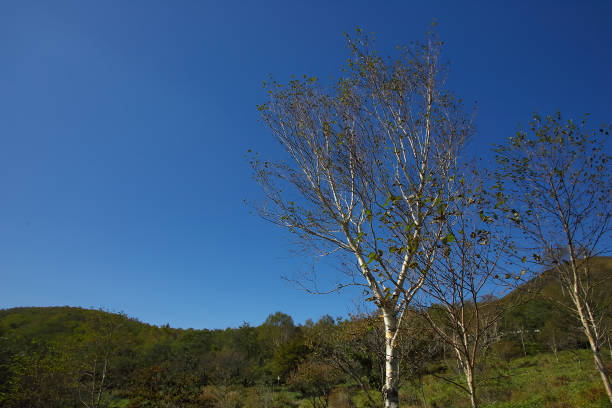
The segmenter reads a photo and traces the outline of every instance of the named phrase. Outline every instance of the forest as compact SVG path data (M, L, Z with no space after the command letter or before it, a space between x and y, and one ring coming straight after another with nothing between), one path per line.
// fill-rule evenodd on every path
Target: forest
M244 325L223 330L176 329L149 325L120 313L69 307L15 308L0 311L0 406L6 407L251 407L372 407L381 405L381 380L385 359L381 353L384 336L376 313L336 318L329 316L299 324L282 312L273 313L259 326ZM482 407L606 407L608 403L587 350L588 342L576 318L561 310L557 303L565 301L558 281L550 271L500 299L488 300L503 311L496 324L489 327L477 358L482 361L476 373ZM454 351L435 334L421 312L414 310L409 325L403 326L399 351L401 358L400 402L407 407L464 407L470 405L469 394L464 388L460 366ZM612 275L612 258L596 258L593 268L600 277ZM611 287L609 278L597 294L597 302L610 302ZM606 366L611 367L612 347L608 336L605 340Z

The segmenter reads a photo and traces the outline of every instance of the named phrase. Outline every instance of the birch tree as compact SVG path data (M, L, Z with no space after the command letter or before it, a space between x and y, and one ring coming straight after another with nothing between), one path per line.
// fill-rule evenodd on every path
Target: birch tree
M522 129L509 139L507 145L497 148L497 159L500 166L500 179L505 180L521 218L521 229L529 245L523 263L530 260L556 273L564 294L570 301L570 309L580 322L593 354L595 364L611 402L612 392L609 375L602 361L601 350L605 336L603 325L607 312L598 301L598 296L594 296L599 286L598 279L610 279L596 275L593 265L597 261L596 256L609 253L610 249L612 205L610 157L597 137L597 133L587 130L585 120L578 123L571 120L565 122L559 113L543 118L536 114L527 129ZM609 129L602 128L599 133L608 135Z
M474 168L462 176L449 180L445 227L445 234L432 267L432 272L426 276L423 293L420 297L423 314L440 339L452 348L466 381L462 383L444 378L469 394L472 408L478 407L477 388L477 374L484 350L493 337L491 333L513 300L505 299L503 306L496 298L502 297L516 286L506 281L520 281L521 274L513 275L504 271L504 255L513 249L510 233L510 226L517 222L516 216L506 208L506 199L498 184L487 187Z
M265 193L267 202L258 207L261 217L295 232L317 255L329 255L336 259L348 259L349 280L339 283L336 289L348 285L358 285L381 312L385 332L385 367L382 391L385 407L398 407L399 360L397 356L398 331L406 309L422 286L436 255L436 249L444 231L439 209L445 206L442 191L459 152L471 130L471 119L465 115L460 102L444 89L445 66L440 61L441 42L431 34L424 43L400 49L397 58L386 59L379 57L364 34L355 39L348 37L350 53L344 77L326 88L315 78L294 79L285 85L275 82L268 85L269 100L258 107L264 121L288 154L285 161L267 161L253 157L254 177Z

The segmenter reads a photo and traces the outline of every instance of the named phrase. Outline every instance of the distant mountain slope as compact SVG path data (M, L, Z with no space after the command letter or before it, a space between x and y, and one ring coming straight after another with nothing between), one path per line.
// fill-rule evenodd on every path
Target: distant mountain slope
M583 330L576 315L572 312L573 306L565 294L559 280L558 273L554 270L546 270L530 281L525 283L499 301L509 306L501 324L506 332L520 333L518 337L525 348L525 342L539 343L543 345L552 341L559 342L570 348L587 346ZM591 281L595 283L592 294L593 304L599 314L605 316L605 325L612 326L612 257L598 257L590 260L591 264Z
M526 283L516 290L508 295L508 297L516 296L519 293L526 291L537 295L542 298L559 301L564 298L563 291L559 279L558 274L554 269L550 269L543 272L530 281ZM590 277L595 289L594 295L597 301L610 300L612 291L612 257L595 257L590 260Z
M121 314L98 310L76 307L64 306L62 307L22 307L0 310L0 338L13 339L20 338L24 341L30 341L67 345L65 344L79 342L85 337L95 335L96 332L103 333L108 325L113 325L116 338L123 338L130 339L131 347L149 347L160 342L175 340L185 330L153 326Z

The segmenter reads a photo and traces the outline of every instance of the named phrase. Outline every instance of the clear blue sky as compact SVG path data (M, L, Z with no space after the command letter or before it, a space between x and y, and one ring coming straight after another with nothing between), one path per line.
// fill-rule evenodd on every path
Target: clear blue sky
M451 66L450 87L467 102L478 101L476 151L486 156L486 146L516 132L518 122L526 122L534 109L546 113L557 109L574 118L590 111L593 126L612 119L612 3L608 1L470 1L466 2L260 1L72 1L1 1L0 5L0 307L60 305L106 307L155 324L169 323L174 327L217 328L239 325L243 320L259 325L269 313L282 309L299 322L325 314L346 315L356 294L311 296L280 280L281 275L309 267L309 260L290 255L291 244L284 232L250 214L242 200L260 198L243 155L251 148L274 157L279 148L259 121L255 105L266 100L260 83L271 73L280 80L306 73L323 78L336 73L347 56L343 34L357 26L376 33L378 48L384 51L422 38L432 19L436 18Z

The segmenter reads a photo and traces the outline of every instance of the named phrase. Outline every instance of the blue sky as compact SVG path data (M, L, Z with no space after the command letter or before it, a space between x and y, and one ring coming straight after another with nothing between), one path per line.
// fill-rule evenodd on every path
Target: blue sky
M380 53L391 53L395 46L420 39L435 18L451 68L449 87L469 104L478 101L477 124L479 131L471 147L475 154L487 156L487 147L514 133L535 109L543 113L561 110L568 118L590 113L592 127L612 119L612 4L608 1L357 2L177 1L32 2L21 0L0 2L0 307L66 305L120 310L149 323L178 327L219 328L239 325L243 320L259 325L268 314L281 309L299 322L326 314L343 315L352 310L356 293L312 297L279 278L310 267L310 259L291 254L292 244L286 233L250 214L242 200L261 198L244 156L250 148L274 158L280 148L259 121L255 105L266 101L262 83L270 73L283 82L293 75L335 76L347 57L343 32L359 27L374 32Z

